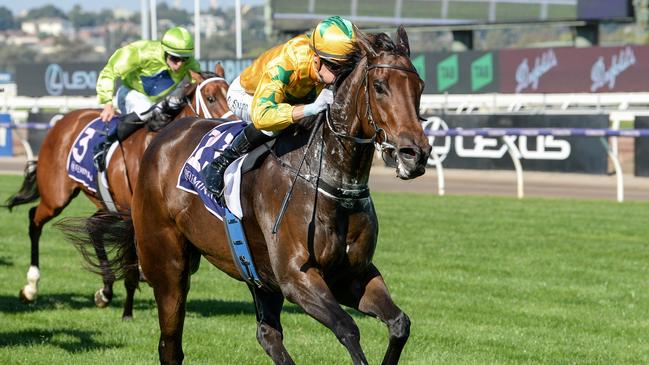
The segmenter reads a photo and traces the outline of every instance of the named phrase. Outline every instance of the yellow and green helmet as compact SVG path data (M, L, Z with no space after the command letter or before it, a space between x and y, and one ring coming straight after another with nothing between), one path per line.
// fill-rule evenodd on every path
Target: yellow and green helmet
M320 22L315 28L311 36L311 47L318 56L325 59L336 61L341 61L346 60L353 48L356 38L356 36L353 25L349 20L336 16L332 16Z
M166 31L161 40L162 46L166 53L179 57L189 57L193 55L194 49L194 41L192 35L187 29L177 26L179 27L173 27Z

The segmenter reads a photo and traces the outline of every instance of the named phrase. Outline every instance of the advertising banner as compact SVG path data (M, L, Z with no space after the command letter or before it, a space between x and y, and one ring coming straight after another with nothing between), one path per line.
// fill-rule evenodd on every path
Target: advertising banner
M17 64L15 75L18 95L38 97L43 96L91 96L96 95L96 86L97 76L105 64L103 63L89 63L61 63L27 64Z
M30 64L17 64L15 74L18 95L35 97L48 96L95 96L97 78L106 63L83 62L85 63L52 63ZM224 68L226 79L230 82L241 73L243 69L252 63L253 59L226 59L222 60L205 60L200 62L203 71L214 71L215 63L221 63ZM119 86L119 80L116 81L115 91Z
M522 157L521 162L524 170L602 174L607 174L607 154L600 141L596 138L584 137L520 136L488 137L479 136L473 137L434 137L433 148L443 161L443 166L449 168L474 169L491 169L510 170L514 168L507 147L502 138L508 139L516 146ZM436 127L441 128L581 128L606 128L609 122L607 115L531 115L513 114L491 115L453 115L440 115L441 121Z
M635 176L642 176L646 177L649 176L649 138L635 138L635 145L634 172ZM635 129L645 129L649 128L649 117L643 116L638 116L635 120Z
M424 94L458 93L464 94L497 92L499 88L498 72L498 57L496 52L467 51L459 53L428 53L416 54L411 57L413 64L426 84Z
M543 48L535 49L503 50L499 51L500 85L500 92L505 93L567 93L618 92L640 92L649 90L649 46L625 46L620 47L560 48Z
M592 20L618 18L628 18L633 16L633 6L631 0L579 0L577 4L577 15L578 19Z
M0 156L12 156L13 154L12 132L11 129L4 128L0 128ZM0 122L7 123L11 122L11 115L2 113L0 116Z

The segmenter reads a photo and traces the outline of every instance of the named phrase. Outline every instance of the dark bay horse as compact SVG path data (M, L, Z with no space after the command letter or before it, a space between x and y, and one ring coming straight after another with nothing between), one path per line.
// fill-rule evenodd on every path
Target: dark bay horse
M342 65L329 117L319 116L312 130L294 126L280 134L270 155L265 158L258 169L246 173L242 180L241 202L244 215L242 221L263 287L248 285L256 307L258 341L276 364L294 364L284 345L280 314L285 298L298 305L308 314L331 330L350 354L354 364L368 364L360 344L360 330L341 304L382 320L389 328L389 343L383 360L383 364L396 364L409 336L410 319L393 301L379 271L372 262L378 235L378 223L368 185L375 143L397 160L397 177L409 180L423 174L431 148L420 124L418 110L423 85L409 58L409 46L405 30L400 26L394 42L385 34L359 35L358 48L351 60ZM230 254L223 223L208 212L199 198L176 188L177 177L184 163L200 140L216 123L212 121L188 119L177 122L161 132L145 152L132 203L132 222L115 228L116 236L121 231L128 240L115 240L121 250L136 252L144 275L154 291L160 325L159 358L162 364L178 364L183 361L182 338L186 303L191 274L197 270L201 256L233 278L243 280ZM275 220L304 155L305 161L286 212L276 234L272 233ZM112 262L128 266L128 262Z
M6 206L11 210L14 206L34 202L40 198L38 205L29 210L29 234L31 241L31 265L27 274L28 284L18 293L23 302L33 302L37 295L37 285L40 277L39 262L39 239L44 225L59 214L81 190L97 207L100 213L103 207L100 195L89 190L83 185L69 178L66 169L68 154L76 138L85 127L99 116L100 109L84 109L68 113L47 133L40 150L38 162L28 162L24 181L20 191L8 199ZM121 143L121 147L116 150L107 171L107 175L112 197L119 211L130 210L132 190L140 169L140 160L147 145L156 133L142 128ZM214 72L192 73L193 83L187 85L185 91L187 103L176 119L188 116L218 117L227 116L229 112L225 99L228 85L225 80L222 65L217 65ZM113 295L112 288L115 278L106 265L103 271L104 286L95 293L95 301L98 307L107 306ZM131 317L133 293L137 285L137 276L127 283L127 300L125 304L125 317ZM102 262L105 253L99 244L97 254Z

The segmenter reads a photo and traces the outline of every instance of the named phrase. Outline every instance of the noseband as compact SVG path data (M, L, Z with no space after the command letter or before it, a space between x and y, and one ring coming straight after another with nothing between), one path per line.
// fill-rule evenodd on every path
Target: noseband
M207 84L214 81L224 81L227 85L227 80L222 77L213 77L207 79L203 81L196 87L195 94L195 103L196 105L195 110L190 101L188 104L193 111L197 115L195 116L200 116L199 112L202 112L205 118L213 118L203 98L202 92L202 88ZM233 111L229 111L218 118L224 119L227 118L232 115L233 115Z
M368 122L374 129L374 135L370 138L360 138L356 137L336 131L330 121L328 111L327 112L326 119L328 128L338 137L350 140L358 144L369 144L371 143L376 144L376 149L383 153L388 149L396 150L396 146L388 142L387 135L385 131L377 125L377 124L374 120L369 95L370 90L368 76L370 71L376 69L391 69L415 74L421 80L417 71L413 68L409 68L397 65L385 64L378 64L366 65L364 73L363 82L365 84L366 106L367 104L366 113ZM358 100L361 88L357 88L356 100ZM380 143L377 141L381 134L383 134L383 139ZM358 108L355 112L358 118Z

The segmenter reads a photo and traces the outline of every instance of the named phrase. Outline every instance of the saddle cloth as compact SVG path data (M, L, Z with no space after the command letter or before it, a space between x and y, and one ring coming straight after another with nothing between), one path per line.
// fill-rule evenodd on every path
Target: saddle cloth
M85 127L76 138L68 155L67 166L68 177L82 184L89 190L93 192L97 192L98 186L97 180L98 172L93 160L93 151L95 146L105 141L108 134L114 131L117 127L119 119L115 116L110 122L104 123L98 118L94 120ZM106 166L107 166L118 143L116 142L110 147L106 160Z
M225 210L220 201L211 193L207 189L201 171L212 161L230 144L237 134L241 132L248 123L243 121L233 121L216 126L203 137L183 166L178 177L177 188L190 193L198 195L209 212L222 220L225 214ZM234 161L226 170L224 178L225 184L224 194L225 202L230 211L238 218L242 219L242 211L240 199L241 166L247 154Z

